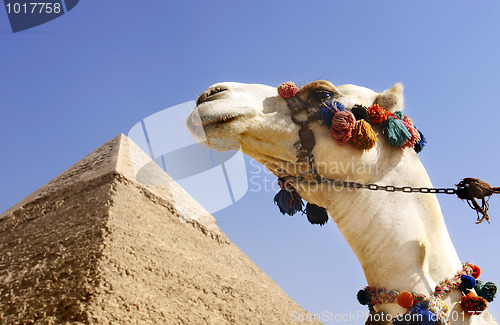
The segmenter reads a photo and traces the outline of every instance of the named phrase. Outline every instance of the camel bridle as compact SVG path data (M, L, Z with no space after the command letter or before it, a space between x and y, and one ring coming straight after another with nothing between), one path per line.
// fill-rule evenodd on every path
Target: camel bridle
M313 185L325 184L332 185L337 188L379 190L389 192L418 193L431 194L448 194L457 195L461 200L466 200L470 207L476 211L478 219L477 223L481 223L484 220L490 221L487 212L489 207L488 200L490 195L500 192L500 188L493 188L487 183L478 179L472 178L465 178L456 185L456 188L443 188L421 187L402 186L370 184L326 178L319 174L315 165L315 159L312 152L316 144L314 133L309 127L310 122L321 121L322 117L319 108L308 105L297 96L289 98L284 98L292 114L291 118L294 123L300 126L298 133L301 145L307 153L306 160L309 170L296 176L288 175L283 176L278 179L279 182L288 186L308 184ZM303 120L298 119L297 115L304 112L307 112L307 118ZM482 200L480 205L476 200L476 198ZM300 154L297 157L298 161L302 158Z

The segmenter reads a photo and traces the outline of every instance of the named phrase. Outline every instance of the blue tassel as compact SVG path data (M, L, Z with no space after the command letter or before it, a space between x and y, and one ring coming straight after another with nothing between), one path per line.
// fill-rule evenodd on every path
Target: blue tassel
M289 187L288 189L284 188L282 189L275 195L274 200L275 204L278 205L279 209L282 214L287 214L292 216L299 211L302 211L303 202L300 196L293 187Z
M314 204L308 203L307 204L305 210L307 217L308 221L312 224L318 224L322 226L328 222L328 215L325 208L319 206Z
M384 128L383 132L387 137L390 144L394 146L402 146L405 142L411 138L411 134L401 121L391 116L383 124Z
M433 312L426 310L422 310L418 313L421 315L422 315L421 322L422 325L435 325L437 320L438 320L437 316Z
M435 325L436 322L438 318L434 313L428 310L426 310L422 303L419 303L412 308L412 314L422 315L421 316L417 318L420 320L422 325Z
M342 111L344 108L343 104L337 101L332 101L334 102L325 102L322 106L320 110L323 120L330 129L332 122L333 117L338 111Z
M425 146L427 142L425 137L421 131L417 129L420 135L420 141L415 144L414 149L417 153L420 153Z
M476 280L471 276L464 274L462 274L461 277L461 282L460 287L462 291L467 291L473 289L476 285Z

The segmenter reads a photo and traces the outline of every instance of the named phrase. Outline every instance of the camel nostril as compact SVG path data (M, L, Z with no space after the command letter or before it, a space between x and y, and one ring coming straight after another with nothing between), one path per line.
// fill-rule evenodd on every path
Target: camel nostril
M218 87L213 87L202 93L197 100L197 105L199 105L204 102L210 97L227 90L227 89L217 86Z
M209 97L223 91L225 91L225 89L223 89L220 87L216 87L212 89L211 89L208 95L208 97Z

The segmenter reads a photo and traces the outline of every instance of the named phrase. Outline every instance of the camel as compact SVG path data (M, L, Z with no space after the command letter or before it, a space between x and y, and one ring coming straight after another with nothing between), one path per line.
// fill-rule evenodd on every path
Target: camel
M463 267L451 240L437 199L435 194L391 192L346 188L313 182L301 182L293 185L298 194L308 202L324 207L352 249L360 263L370 287L432 295L437 284L457 274ZM310 169L303 146L299 138L300 125L291 119L300 119L300 114L294 116L285 98L279 95L276 87L258 84L248 84L225 82L212 85L198 98L197 105L187 121L187 126L194 135L212 148L221 151L237 149L258 161L278 177L296 176ZM349 143L340 144L332 137L330 129L322 120L314 120L307 125L314 134L315 144L311 152L314 157L318 173L325 178L363 183L415 187L433 187L431 182L414 149L391 146L378 125L373 127L378 139L374 147L368 150L361 150ZM327 81L315 81L302 87L296 95L302 102L312 106L333 99L343 104L347 111L356 104L368 107L376 103L390 112L403 109L403 86L399 83L380 93L367 88L350 84L335 86ZM448 307L449 324L497 324L487 311L477 315L464 314L460 304L463 294L458 288L442 299ZM373 305L372 315L381 314L390 315L393 319L407 311L396 302ZM366 324L393 324L388 320L369 320Z

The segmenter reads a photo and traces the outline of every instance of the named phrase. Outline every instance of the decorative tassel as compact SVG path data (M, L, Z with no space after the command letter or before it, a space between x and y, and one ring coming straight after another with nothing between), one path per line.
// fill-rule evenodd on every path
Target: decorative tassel
M479 296L479 293L482 289L484 285L484 284L480 279L476 279L476 284L474 288L474 289Z
M348 111L342 111L335 114L332 120L331 129L332 134L339 144L343 144L347 142L351 138L353 129L354 129L356 122L354 115Z
M318 224L322 226L328 222L328 215L325 208L319 206L314 204L308 203L307 204L305 210L307 217L308 221L312 224Z
M438 319L437 315L434 313L426 309L422 303L419 303L412 308L411 313L414 315L420 315L420 317L414 317L422 322L418 324L427 325L435 325L435 324Z
M413 296L410 292L406 291L402 291L398 296L397 301L400 306L406 309L408 309L412 307L414 302Z
M303 204L302 199L292 186L285 185L280 181L278 180L281 190L275 195L274 200L275 204L278 205L280 211L283 215L286 214L292 216L299 211L301 211Z
M461 275L461 280L460 287L462 291L466 292L474 288L476 284L476 280L471 276L464 274Z
M488 282L484 284L479 280L477 280L476 283L475 290L478 295L479 296L483 298L488 302L492 302L495 299L497 291L497 287L495 283L491 282Z
M344 109L344 105L340 102L336 100L335 100L332 102L330 103L335 106L338 111L343 111Z
M356 106L355 104L351 110L351 111L355 117L356 120L368 120L368 109L362 105L356 104Z
M334 102L325 102L322 106L320 110L321 115L323 119L323 120L328 127L331 127L332 121L333 118L336 113L343 110L344 108L343 104L337 101L332 101Z
M430 311L426 310L422 310L418 313L422 316L421 319L421 324L424 325L435 325L438 318L435 314Z
M394 146L400 146L404 145L407 140L411 139L411 134L401 121L391 116L390 115L383 125L384 127L383 133L386 134L390 144Z
M368 108L368 114L371 122L374 123L378 124L382 123L386 121L390 115L390 113L383 108L378 105L379 104L375 104Z
M472 269L472 274L470 275L476 279L478 279L481 273L481 269L478 266L474 265L470 265Z
M404 121L404 114L401 112L403 111L397 110L394 112L394 116L399 119L399 120Z
M469 292L468 294L462 297L461 306L464 311L470 314L479 314L484 311L487 307L487 302L484 298L477 296L472 292Z
M420 141L415 144L414 149L417 152L415 153L420 153L425 146L427 142L425 137L421 131L417 129L417 130L419 133L420 137Z
M369 299L367 292L363 289L361 290L359 290L357 294L357 298L358 302L362 305L368 305L370 300Z
M403 121L403 124L411 134L411 138L406 141L402 148L414 148L416 144L420 141L420 135L417 129L415 129L412 125L405 121Z
M352 140L355 146L360 149L364 150L368 150L373 148L378 140L376 134L370 124L364 120L357 120L356 122L354 131L352 135Z
M298 87L292 82L287 82L280 84L277 89L279 95L285 98L290 98L295 96L298 90Z
M406 115L404 115L404 117L403 121L407 123L413 127L414 127L413 121Z

